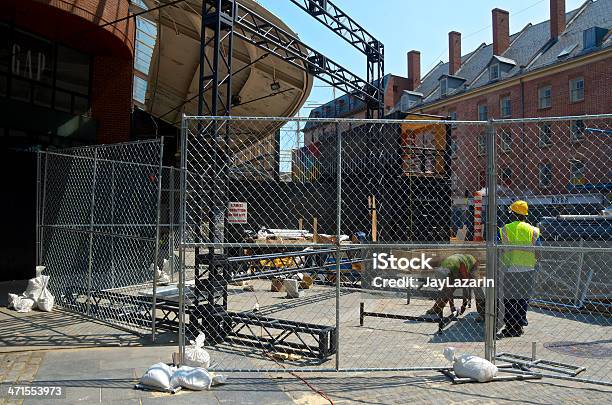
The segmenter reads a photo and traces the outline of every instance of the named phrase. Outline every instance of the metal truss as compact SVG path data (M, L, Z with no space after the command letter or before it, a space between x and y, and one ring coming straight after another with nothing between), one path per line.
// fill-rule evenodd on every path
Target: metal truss
M377 92L372 94L377 101L367 103L367 118L374 118L374 111L378 111L378 118L382 118L384 111L383 86L382 79L384 76L384 45L370 34L359 24L329 0L290 0L290 1L316 19L361 52L367 57L367 82L376 84Z
M234 34L240 38L298 68L316 76L323 81L347 93L352 94L359 99L369 104L378 103L378 87L360 77L311 47L304 43L295 36L273 24L262 16L238 3L238 17L235 22L235 29Z
M307 1L308 7L300 1L292 1L354 46L367 56L367 79L362 78L303 42L298 38L260 15L234 0L203 0L201 41L198 115L231 115L232 100L231 89L232 67L232 39L234 35L301 70L308 72L330 85L352 95L366 104L369 117L373 117L373 111L377 111L382 116L384 103L383 99L382 80L384 73L384 45L375 39L353 20L330 2L314 1ZM204 49L212 42L214 49L212 58L206 55ZM208 89L212 89L211 104L209 105L204 95ZM213 31L213 38L206 38L204 27Z

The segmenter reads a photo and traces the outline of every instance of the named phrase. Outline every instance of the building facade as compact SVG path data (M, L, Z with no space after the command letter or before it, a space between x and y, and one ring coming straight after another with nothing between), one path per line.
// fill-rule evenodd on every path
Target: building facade
M493 43L481 45L470 53L461 55L461 33L449 32L449 63L440 63L424 76L420 76L419 52L413 51L408 54L410 87L395 106L395 110L441 115L457 120L481 120L515 118L569 116L610 113L612 109L612 39L609 31L612 26L612 0L587 1L579 8L566 13L564 0L550 0L551 20L536 24L528 24L518 33L509 34L509 13L499 9L492 10ZM589 131L589 122L567 120L558 122L500 125L497 139L499 147L497 166L502 186L519 193L540 195L578 192L581 187L610 187L609 165L611 141L609 136L602 136ZM486 180L485 134L459 125L453 131L453 192L455 196L467 196L484 187Z
M134 19L128 19L129 0L3 0L0 4L0 179L3 185L3 197L0 203L0 211L4 216L5 242L0 249L0 280L29 278L34 273L35 251L36 156L32 151L101 143L111 143L129 140L132 108L132 90L134 39Z

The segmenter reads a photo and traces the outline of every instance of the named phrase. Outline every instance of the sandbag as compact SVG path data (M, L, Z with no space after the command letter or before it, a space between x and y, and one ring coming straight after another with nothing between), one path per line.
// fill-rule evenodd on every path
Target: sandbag
M185 358L182 363L187 366L196 367L202 367L206 369L210 366L210 356L208 352L204 349L205 335L204 333L200 333L196 339L190 341L191 345L186 347L185 348Z
M227 378L225 375L217 374L212 376L212 383L211 385L213 386L225 384L227 380Z
M443 352L446 359L453 363L453 369L457 377L476 379L479 382L487 382L492 380L498 373L498 368L490 362L480 357L466 354L459 356L455 356L455 347L446 347Z
M9 293L8 296L8 301L7 308L9 309L14 308L14 302L16 302L16 300L20 300L21 298L16 294Z
M51 312L53 308L54 304L54 297L46 287L42 292L40 297L36 300L36 305L39 310L47 312Z
M172 377L176 370L176 368L168 365L162 362L157 363L150 367L140 379L140 383L149 387L158 388L165 390L173 389L179 386L175 385L171 382Z
M35 302L33 299L25 297L18 297L13 301L12 305L15 311L22 313L26 313L31 311L34 307L35 306Z
M30 298L35 300L39 298L48 281L49 276L38 275L38 276L28 280L28 284L26 289L23 294L25 297Z
M209 389L213 381L213 379L208 372L204 368L198 367L181 366L180 368L173 373L170 384L171 386L176 387L180 386L187 389L194 390L205 390Z
M287 293L286 296L288 298L298 298L303 296L303 293L299 291L299 287L298 280L294 279L284 279L283 282L284 289L285 289Z

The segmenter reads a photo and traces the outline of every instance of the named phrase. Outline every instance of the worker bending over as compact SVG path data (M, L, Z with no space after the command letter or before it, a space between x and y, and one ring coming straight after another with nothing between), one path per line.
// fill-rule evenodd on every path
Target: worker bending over
M456 287L453 287L455 280L477 280L478 261L473 255L467 254L454 254L445 258L435 270L438 275L442 278L448 278L448 283L441 291L432 308L425 313L442 317L444 308L447 303L450 303L451 311L454 311L454 305L453 298ZM485 295L480 287L474 288L476 307L478 314L477 321L480 322L484 321L485 302ZM463 288L463 302L461 312L463 312L471 299L470 288Z

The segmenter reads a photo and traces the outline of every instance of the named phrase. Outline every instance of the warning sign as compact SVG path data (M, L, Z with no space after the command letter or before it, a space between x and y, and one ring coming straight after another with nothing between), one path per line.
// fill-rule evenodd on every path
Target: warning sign
M247 207L247 202L228 202L227 222L231 224L247 224L247 216L248 212Z

